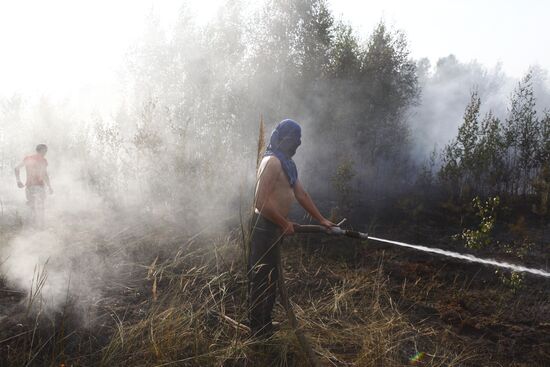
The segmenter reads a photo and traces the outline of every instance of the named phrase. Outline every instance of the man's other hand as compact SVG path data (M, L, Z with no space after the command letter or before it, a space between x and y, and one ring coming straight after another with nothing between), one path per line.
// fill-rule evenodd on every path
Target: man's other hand
M18 181L17 184L18 188L23 188L26 186L20 181Z
M334 223L325 218L324 219L320 221L320 224L328 229L332 229L330 228L335 227L338 226Z
M294 234L295 233L294 228L294 223L293 223L289 221L284 225L286 226L282 229L283 231L283 235L289 236Z

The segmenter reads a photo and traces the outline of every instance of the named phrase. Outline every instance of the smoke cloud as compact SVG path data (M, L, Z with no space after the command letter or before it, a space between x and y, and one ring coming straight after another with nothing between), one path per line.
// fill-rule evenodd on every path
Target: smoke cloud
M482 115L490 111L502 120L506 118L512 93L518 84L519 79L508 76L501 69L499 64L493 67L483 65L475 61L467 62L460 61L454 54L439 59L436 65L431 65L428 59L417 60L419 80L421 91L421 96L419 104L411 108L409 117L413 148L412 155L419 164L428 159L434 149L438 152L452 139L456 136L458 129L462 122L465 108L469 101L472 91L477 91L482 103ZM534 65L530 70L533 74L533 84L539 114L550 106L550 86L548 82L547 72L539 66Z

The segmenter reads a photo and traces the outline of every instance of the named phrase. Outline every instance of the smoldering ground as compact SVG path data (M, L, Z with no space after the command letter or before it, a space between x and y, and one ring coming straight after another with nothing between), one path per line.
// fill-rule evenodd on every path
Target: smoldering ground
M58 311L69 302L78 301L78 306L83 307L94 303L101 295L102 280L107 276L116 277L118 267L116 262L122 260L122 256L117 256L117 251L123 248L117 238L109 239L114 233L129 225L129 218L116 213L99 195L88 190L82 182L71 175L77 167L73 166L64 173L55 169L58 164L53 164L54 169L49 169L54 183L55 193L46 199L46 223L43 229L34 228L30 219L30 209L26 207L23 190L19 190L13 200L17 208L16 220L22 222L17 232L6 235L0 252L2 260L2 273L9 287L22 290L28 295L26 303L33 304L33 311L40 310L50 313ZM88 317L88 313L82 313L84 320Z

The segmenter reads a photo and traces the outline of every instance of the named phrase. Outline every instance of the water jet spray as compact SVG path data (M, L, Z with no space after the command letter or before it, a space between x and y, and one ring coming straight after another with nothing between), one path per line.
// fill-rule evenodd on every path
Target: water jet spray
M463 260L507 269L519 272L523 272L545 277L550 279L550 273L543 270L530 268L505 262L497 261L493 259L487 259L479 258L473 255L444 250L442 249L410 244L402 242L389 240L371 236L366 233L343 229L340 226L345 220L336 226L329 229L323 226L317 225L303 225L295 224L294 229L295 233L319 233L337 236L344 236L357 239L366 240L370 240L399 246L413 249L425 252L432 253Z

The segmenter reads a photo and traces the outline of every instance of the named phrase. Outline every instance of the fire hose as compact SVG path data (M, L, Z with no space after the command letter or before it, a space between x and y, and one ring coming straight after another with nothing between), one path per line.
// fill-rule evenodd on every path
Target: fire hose
M524 272L548 278L550 278L550 273L544 270L530 268L520 265L513 264L492 259L486 259L477 257L471 254L465 254L431 247L416 245L370 236L366 233L340 228L345 219L333 227L329 228L319 225L303 225L295 224L294 229L295 233L319 233L337 236L344 236L357 239L366 240L370 240L399 246L453 258L481 264L494 266L518 272Z

